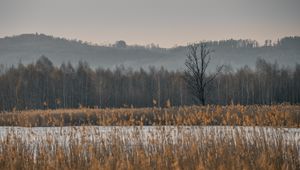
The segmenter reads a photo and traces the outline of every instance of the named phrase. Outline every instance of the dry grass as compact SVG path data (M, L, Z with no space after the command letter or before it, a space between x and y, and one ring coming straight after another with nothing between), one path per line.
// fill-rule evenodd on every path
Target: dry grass
M0 169L64 169L68 170L81 169L259 169L288 169L295 170L300 168L299 146L296 142L284 143L284 139L280 136L271 141L269 141L261 135L257 134L250 144L243 132L239 132L233 139L230 134L226 135L221 140L215 140L215 136L218 135L213 133L206 137L202 133L197 134L200 138L196 139L194 134L185 134L184 138L176 143L163 143L155 141L148 141L149 145L145 145L141 142L129 146L126 141L120 138L120 131L110 135L111 143L100 140L80 140L71 136L70 143L62 146L56 138L47 137L44 143L37 145L35 149L30 148L26 142L12 132L0 144ZM76 132L77 133L84 133L88 135L86 131ZM142 139L134 139L137 141L142 141ZM161 130L156 133L164 133ZM162 140L167 140L167 136ZM137 134L136 138L139 138Z
M300 106L294 105L282 105L262 106L254 105L246 106L238 105L222 106L213 105L203 107L197 106L185 107L161 108L131 108L109 109L87 109L89 108L73 109L45 110L36 110L18 111L6 113L0 113L0 126L24 126L28 127L41 126L63 126L86 125L115 126L148 125L228 125L251 126L296 127L300 127Z
M237 135L225 135L217 141L215 137L219 135L213 133L208 136L201 134L184 134L183 138L175 143L164 143L146 138L148 144L144 145L138 134L134 139L138 142L130 146L126 141L133 139L121 139L122 132L115 132L110 135L110 142L96 139L89 140L79 139L70 133L70 139L67 145L61 145L55 137L49 137L43 142L35 145L34 149L12 130L4 139L0 140L0 169L87 169L296 169L300 169L300 150L299 141L285 142L283 136L276 136L270 142L265 135L257 134L249 142L244 132L237 132ZM85 108L77 109L43 110L31 110L18 112L4 113L0 114L0 125L13 126L54 126L77 125L100 125L104 126L117 125L121 126L128 125L177 125L177 129L182 125L230 125L253 126L299 127L300 106L281 105L267 106L249 106L233 105L231 106L209 106L201 107L197 106L161 109L157 108L117 109L89 109ZM88 137L89 131L74 131ZM167 141L169 136L165 136L163 141ZM157 131L156 133L165 133L165 131Z

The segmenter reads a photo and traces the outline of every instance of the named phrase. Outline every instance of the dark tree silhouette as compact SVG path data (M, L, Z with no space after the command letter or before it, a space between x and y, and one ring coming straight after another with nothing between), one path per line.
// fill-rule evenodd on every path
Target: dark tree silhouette
M114 46L118 48L126 48L127 46L126 42L123 40L119 40L121 41L117 41Z
M205 43L195 43L188 46L188 51L187 58L185 62L186 67L185 74L185 78L187 85L190 90L191 94L195 96L201 103L203 105L205 105L206 100L207 88L210 83L215 79L219 72L221 72L223 65L216 68L216 73L212 75L208 76L207 73L207 69L209 64L211 60L211 56L210 55L212 51L209 49Z
M147 70L142 69L136 70L119 66L112 70L100 68L96 70L91 69L87 62L81 61L74 67L71 63L63 64L59 67L53 65L51 61L45 57L41 57L37 62L27 65L21 63L17 66L13 66L4 69L0 75L0 115L2 111L30 109L47 109L89 107L103 108L110 107L150 107L154 106L161 107L166 103L170 106L191 105L196 103L193 101L194 93L190 93L191 88L184 80L185 73L180 71L170 71L162 67L159 69L152 67ZM296 64L294 68L285 67L281 67L276 63L270 63L262 59L257 60L256 69L246 66L234 71L230 66L224 67L219 75L213 74L209 76L205 74L204 83L211 80L211 84L206 86L206 94L208 90L210 95L205 98L206 103L226 105L230 103L247 105L252 104L271 104L288 102L292 104L300 104L300 65ZM208 56L204 66L209 64Z

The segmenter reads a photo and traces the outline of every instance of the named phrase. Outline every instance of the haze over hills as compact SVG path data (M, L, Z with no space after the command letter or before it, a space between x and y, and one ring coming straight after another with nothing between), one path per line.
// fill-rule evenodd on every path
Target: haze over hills
M39 57L43 55L49 58L54 64L58 66L69 61L75 65L81 60L89 63L92 68L102 67L105 68L111 68L118 65L122 65L136 69L142 67L147 68L150 66L160 67L162 66L168 69L175 70L180 70L184 69L184 63L186 56L186 47L181 46L167 49L152 45L146 47L142 46L129 46L123 41L119 41L113 45L102 46L84 42L77 40L69 40L62 38L58 38L42 34L22 34L22 35L0 38L0 64L9 67L12 65L17 65L20 61L24 64L28 64L36 61ZM255 67L256 58L262 58L268 61L273 62L277 61L278 64L293 67L296 63L300 63L300 37L285 37L274 43L268 41L263 45L259 45L255 40L235 40L209 41L208 46L214 50L211 67L222 64L230 65L234 68L238 68L247 65L251 67Z

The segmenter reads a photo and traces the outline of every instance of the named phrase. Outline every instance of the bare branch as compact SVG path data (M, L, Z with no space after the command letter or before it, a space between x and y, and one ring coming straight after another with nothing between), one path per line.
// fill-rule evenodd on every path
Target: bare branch
M207 90L206 87L209 83L215 79L218 74L222 70L223 66L219 67L217 67L217 72L213 75L207 80L206 73L206 71L211 60L211 56L210 55L212 51L209 49L205 43L197 43L199 44L193 43L195 44L190 44L188 47L188 51L187 58L185 62L185 65L187 69L185 71L185 80L193 96L194 95L204 106L205 102L205 94L206 94L205 90ZM198 53L198 48L200 53L199 55Z
M214 80L222 70L224 66L225 65L220 65L222 66L218 66L216 69L216 73L209 79L205 82L204 86L208 85L208 84Z

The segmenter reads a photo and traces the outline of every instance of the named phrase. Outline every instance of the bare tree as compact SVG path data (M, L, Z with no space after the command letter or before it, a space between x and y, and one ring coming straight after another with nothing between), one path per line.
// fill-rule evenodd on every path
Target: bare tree
M188 46L188 51L187 58L185 62L186 67L185 74L184 78L185 78L187 85L192 95L193 95L200 101L202 105L205 105L206 99L206 94L208 89L208 85L212 82L221 71L223 67L223 65L221 66L217 66L216 71L215 73L209 76L207 74L207 69L209 64L211 60L211 56L210 55L212 51L209 49L205 43L195 43Z

